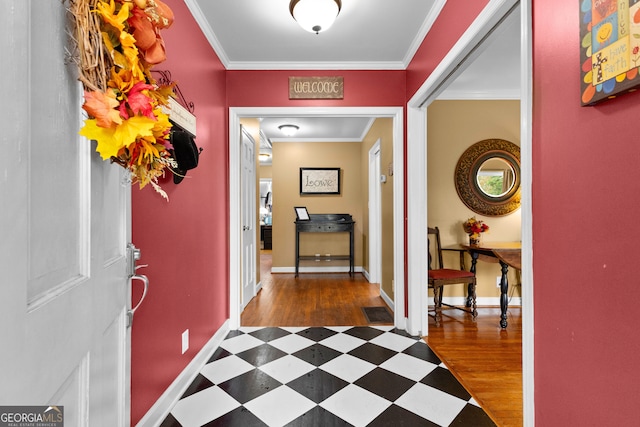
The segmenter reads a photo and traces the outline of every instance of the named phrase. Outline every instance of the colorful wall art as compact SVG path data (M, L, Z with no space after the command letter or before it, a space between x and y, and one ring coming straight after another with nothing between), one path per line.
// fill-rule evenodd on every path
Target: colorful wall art
M620 94L637 90L640 85L640 78L638 74L640 63L640 0L580 0L581 70L581 99L582 105L592 105L604 100L614 98Z

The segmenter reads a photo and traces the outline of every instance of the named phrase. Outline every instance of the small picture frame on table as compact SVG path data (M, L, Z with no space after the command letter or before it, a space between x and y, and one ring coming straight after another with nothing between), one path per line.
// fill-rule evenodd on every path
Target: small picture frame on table
M299 221L306 221L310 220L310 216L309 215L306 207L294 207L294 209L296 213L296 219Z

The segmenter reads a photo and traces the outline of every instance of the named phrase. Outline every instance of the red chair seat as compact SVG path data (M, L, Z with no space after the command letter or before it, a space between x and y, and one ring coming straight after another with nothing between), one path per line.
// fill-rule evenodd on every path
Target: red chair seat
M429 275L429 279L436 280L442 280L459 278L463 278L474 277L473 273L461 270L449 269L440 269L436 270L428 270Z

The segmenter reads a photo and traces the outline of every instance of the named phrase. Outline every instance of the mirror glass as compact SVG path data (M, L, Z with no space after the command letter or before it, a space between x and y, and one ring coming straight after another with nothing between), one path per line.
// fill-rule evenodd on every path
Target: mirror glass
M501 216L509 214L520 207L520 150L518 146L508 141L499 139L488 139L476 143L469 147L461 156L456 167L454 179L457 193L466 206L474 212L486 216Z
M495 157L485 160L479 167L476 177L478 187L483 194L489 197L495 198L503 196L509 192L513 187L515 183L515 173L513 167L504 159Z

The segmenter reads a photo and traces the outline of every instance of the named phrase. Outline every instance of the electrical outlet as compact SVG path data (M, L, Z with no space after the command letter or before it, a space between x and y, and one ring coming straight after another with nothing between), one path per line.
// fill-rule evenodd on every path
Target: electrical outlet
M182 334L182 354L185 354L187 351L189 347L189 331L187 328Z
M501 278L502 280L501 276L496 276L496 287L499 288L501 287Z

